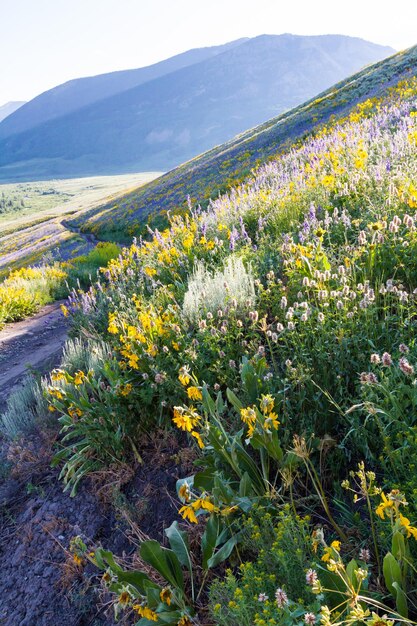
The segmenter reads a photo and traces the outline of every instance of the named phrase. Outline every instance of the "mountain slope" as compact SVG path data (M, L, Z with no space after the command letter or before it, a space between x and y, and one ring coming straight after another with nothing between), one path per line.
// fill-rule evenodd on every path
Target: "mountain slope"
M0 138L4 138L27 130L52 119L60 117L98 101L183 68L193 65L242 43L246 39L241 39L222 45L190 50L149 66L137 69L113 72L90 77L71 80L45 92L36 97L29 102L5 122L0 125Z
M77 174L108 173L119 171L166 170L216 145L286 109L293 107L366 64L386 56L393 50L358 39L341 36L302 37L290 35L270 36L265 35L246 41L210 58L97 102L71 113L0 141L0 177L36 175L68 176Z
M1 106L0 107L0 122L2 122L6 117L10 116L16 111L24 105L26 104L25 101L10 101Z
M126 240L142 231L147 220L159 220L168 211L172 212L186 210L188 197L192 205L203 204L244 180L256 166L291 148L296 141L313 132L333 116L340 117L350 111L360 102L370 97L384 93L390 86L410 76L417 75L417 45L363 70L338 84L306 103L236 137L231 141L213 149L186 163L141 188L118 199L117 203L108 203L74 221L82 230L96 233L99 237Z

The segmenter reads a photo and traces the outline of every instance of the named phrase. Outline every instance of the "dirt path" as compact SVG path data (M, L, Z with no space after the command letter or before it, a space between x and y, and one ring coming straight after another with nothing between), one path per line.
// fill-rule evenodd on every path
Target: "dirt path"
M25 320L7 325L0 333L0 412L4 409L6 400L10 393L30 369L45 370L56 364L67 336L67 322L60 309L60 302L44 306L35 316Z

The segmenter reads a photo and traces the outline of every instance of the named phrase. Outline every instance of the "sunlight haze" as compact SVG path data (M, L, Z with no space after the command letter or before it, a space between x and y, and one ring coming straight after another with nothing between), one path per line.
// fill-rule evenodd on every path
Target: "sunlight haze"
M191 48L215 45L243 37L251 37L262 34L279 34L287 32L302 35L341 34L359 37L400 50L416 44L417 3L411 0L396 2L394 15L391 2L386 0L365 2L357 0L341 5L325 0L284 3L277 0L259 0L255 3L248 0L213 0L209 3L187 0L71 0L0 0L0 54L3 61L0 72L0 105L11 100L29 100L42 92L70 79L113 71L146 66Z

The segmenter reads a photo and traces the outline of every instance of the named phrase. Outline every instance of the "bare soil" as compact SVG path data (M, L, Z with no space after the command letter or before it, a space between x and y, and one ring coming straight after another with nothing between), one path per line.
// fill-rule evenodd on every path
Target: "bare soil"
M46 371L58 363L63 346L67 337L68 324L60 309L60 302L44 306L39 312L29 319L6 325L0 332L0 413L4 408L8 396L30 370Z

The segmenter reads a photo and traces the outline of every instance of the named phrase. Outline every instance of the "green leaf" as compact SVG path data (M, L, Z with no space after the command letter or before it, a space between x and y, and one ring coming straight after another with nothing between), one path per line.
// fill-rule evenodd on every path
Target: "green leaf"
M355 589L357 589L358 585L358 581L355 572L358 568L358 564L357 563L353 558L348 564L346 567L346 572L349 580Z
M397 594L394 584L396 582L401 586L402 579L401 574L401 570L400 566L397 561L392 554L393 553L388 552L385 556L383 562L383 573L386 586L395 599Z
M252 482L250 477L248 473L246 472L245 472L239 484L239 496L242 497L249 496L252 491Z
M154 610L158 607L161 602L160 598L160 594L161 588L155 588L150 586L146 588L146 593L147 605L150 609Z
M226 394L229 401L233 406L240 415L240 411L243 407L243 405L241 402L233 392L228 388L226 391Z
M330 571L323 567L319 566L320 572L320 581L326 589L331 591L326 595L326 599L330 607L334 608L345 601L346 588L346 584L337 573Z
M171 548L175 553L181 565L187 568L190 574L193 601L194 599L194 588L193 569L190 554L187 534L179 529L177 521L174 521L169 528L165 529L165 533L168 538Z
M396 559L401 560L405 557L406 549L404 537L402 533L397 531L393 533L392 542L392 554Z
M99 547L95 552L95 559L99 568L103 569L107 569L107 566L110 566L110 568L114 573L118 573L124 570L115 562L113 553L111 551L107 551Z
M221 526L220 523L220 519L218 515L211 515L206 525L205 531L203 535L201 540L202 556L202 566L204 570L208 570L208 561L212 556L216 546L217 539L220 533Z
M157 589L159 594L161 588L155 583L150 580L146 574L138 570L133 571L123 571L117 574L118 580L123 583L127 583L133 585L142 595L147 588L151 587Z
M175 553L171 550L164 548L162 548L158 542L154 540L142 542L140 550L140 554L143 559L155 569L174 587L184 593L184 580L181 565Z
M216 413L220 416L222 415L226 407L225 406L221 392L218 392L215 403L216 411Z
M399 614L404 618L408 618L408 610L407 597L400 584L394 581L393 586L396 592L396 607Z
M213 556L209 559L207 564L210 569L214 568L225 560L229 557L233 549L240 540L243 534L243 531L239 531L239 532L232 536Z
M193 485L198 489L202 491L212 491L214 480L215 472L209 468L197 473L194 477Z
M207 389L207 388L204 384L202 391L202 404L205 411L207 413L214 416L216 415L216 405Z

